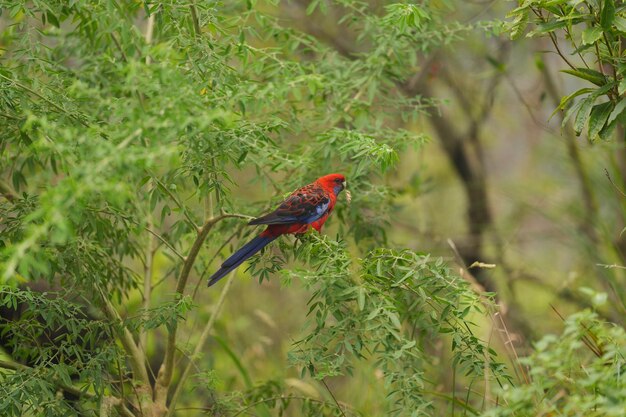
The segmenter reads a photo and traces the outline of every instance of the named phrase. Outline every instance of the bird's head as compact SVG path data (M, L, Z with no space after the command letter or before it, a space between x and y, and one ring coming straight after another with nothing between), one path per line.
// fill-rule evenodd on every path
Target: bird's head
M333 192L337 196L341 191L345 189L347 185L346 180L344 175L340 174L330 174L319 178L317 181L319 183L326 189Z

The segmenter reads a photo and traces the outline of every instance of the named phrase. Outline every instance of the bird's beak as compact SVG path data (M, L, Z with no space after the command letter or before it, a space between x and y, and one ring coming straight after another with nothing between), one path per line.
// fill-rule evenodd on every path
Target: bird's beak
M342 182L343 189L346 189L347 187L347 182L345 181Z

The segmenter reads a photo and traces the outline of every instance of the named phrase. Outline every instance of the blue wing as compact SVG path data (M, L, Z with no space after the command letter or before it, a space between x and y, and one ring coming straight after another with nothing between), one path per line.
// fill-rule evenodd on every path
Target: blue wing
M327 194L321 187L311 184L296 191L290 196L274 211L266 215L253 220L249 223L250 225L271 224L289 224L296 223L309 224L321 218L328 210L330 203L330 199Z

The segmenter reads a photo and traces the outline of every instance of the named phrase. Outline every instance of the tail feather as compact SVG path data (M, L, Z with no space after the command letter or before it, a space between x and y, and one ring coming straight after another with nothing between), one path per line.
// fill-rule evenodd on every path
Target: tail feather
M225 261L221 265L220 269L211 276L208 283L209 288L230 272L239 266L239 265L259 251L268 244L273 241L277 237L267 236L257 236L234 253Z

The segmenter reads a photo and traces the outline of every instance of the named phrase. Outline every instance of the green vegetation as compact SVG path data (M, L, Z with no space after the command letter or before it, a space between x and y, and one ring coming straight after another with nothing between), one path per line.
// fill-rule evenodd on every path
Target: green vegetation
M450 1L398 2L342 0L244 1L0 1L0 415L5 416L397 416L622 416L626 407L626 245L621 233L626 223L626 174L623 34L626 29L626 5L612 1L524 1L514 4ZM206 281L226 256L259 231L245 223L275 206L292 190L332 171L346 174L352 201L341 196L324 232L281 238L215 286L206 289ZM546 125L552 112L560 125Z

